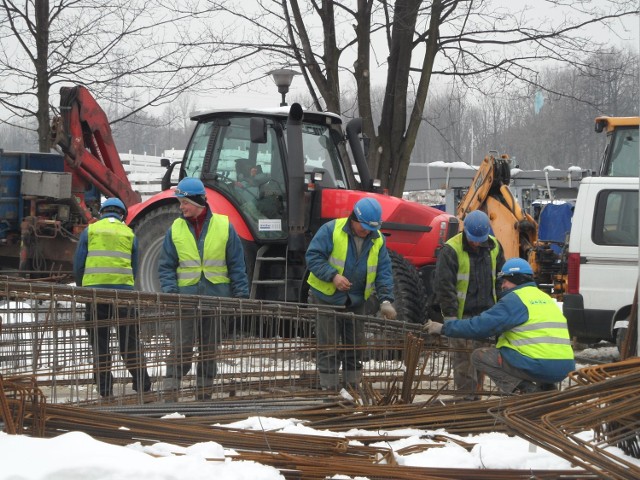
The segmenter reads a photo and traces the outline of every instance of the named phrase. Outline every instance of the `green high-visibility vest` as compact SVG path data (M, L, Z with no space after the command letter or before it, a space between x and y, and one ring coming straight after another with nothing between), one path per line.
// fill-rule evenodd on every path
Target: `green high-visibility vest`
M121 221L111 217L106 217L88 226L88 250L82 282L83 286L104 285L121 285L134 286L134 279L131 258L134 240L134 234L130 228Z
M463 249L463 234L459 233L447 241L446 244L450 245L457 254L458 266L456 287L458 302L458 309L457 314L458 318L462 318L464 311L465 302L469 284L470 266L469 254ZM495 303L497 298L495 289L496 277L496 268L499 249L498 243L494 237L489 234L489 238L493 240L494 246L490 252L492 268L492 293Z
M177 270L177 282L179 287L197 285L202 274L213 284L230 283L226 261L226 247L229 235L229 219L226 215L213 214L210 219L204 243L203 256L200 256L195 238L189 229L187 221L181 217L174 221L171 228L171 236L178 255L179 264Z
M511 348L528 357L536 359L573 359L574 355L567 326L567 321L555 302L550 296L533 286L527 286L514 291L528 310L529 317L526 322L500 335L496 347L506 347Z
M348 218L340 218L335 221L333 233L333 249L329 258L329 264L335 268L339 274L343 274L347 255L349 240L349 236L343 229L347 223ZM378 236L373 240L373 244L369 252L367 260L367 271L364 295L365 301L374 292L379 253L384 243L380 232L376 232ZM327 282L320 279L311 272L308 279L308 284L325 295L329 296L335 294L336 288L333 282Z

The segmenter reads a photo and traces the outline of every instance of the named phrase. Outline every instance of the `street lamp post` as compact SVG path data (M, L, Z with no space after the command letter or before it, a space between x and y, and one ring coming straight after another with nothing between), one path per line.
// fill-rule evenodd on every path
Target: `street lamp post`
M296 71L291 69L284 68L278 69L269 72L272 76L280 94L282 95L282 101L280 106L287 106L286 99L286 95L288 92L294 76L300 73Z

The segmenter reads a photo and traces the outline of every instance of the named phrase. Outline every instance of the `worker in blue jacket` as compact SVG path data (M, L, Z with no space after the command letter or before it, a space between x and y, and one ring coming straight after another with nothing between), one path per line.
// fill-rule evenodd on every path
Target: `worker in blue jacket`
M124 204L119 198L109 198L100 206L100 220L88 226L81 234L75 251L73 270L77 286L123 290L133 290L137 263L137 240L131 229L123 222L128 212ZM129 320L136 313L128 307L119 307L116 303L90 302L86 304L85 317L90 345L93 351L94 371L94 381L102 398L110 400L113 396L113 386L114 380L111 370L110 335L111 326L96 327L95 322L99 320L109 320L116 329L121 356L133 379L132 384L133 390L141 394L151 390L151 380L146 369L144 356L139 341L139 326Z
M498 277L502 280L502 294L497 304L482 313L467 319L445 320L444 324L428 321L424 329L431 334L459 338L478 339L499 336L495 347L479 348L473 351L471 358L473 366L480 372L487 374L504 394L527 393L556 388L554 384L561 381L576 367L566 319L554 299L539 289L533 279L533 270L527 261L514 257L505 262Z
M321 306L343 306L342 312L365 313L365 302L374 292L380 304L380 311L385 318L395 319L392 268L384 237L380 231L382 210L378 201L368 196L355 203L351 216L334 220L323 225L314 236L306 253L306 262L310 273L308 281L310 287L309 303ZM319 313L316 323L316 333L318 349L317 360L321 387L326 390L337 390L339 385L339 369L342 363L344 384L356 388L361 381L362 355L365 344L364 326L363 321L336 317L333 313Z
M241 241L228 217L224 215L212 213L207 204L205 188L201 180L186 176L176 187L175 194L180 203L181 216L175 220L165 237L159 261L159 280L163 292L224 297L249 298L248 281ZM167 364L163 387L167 400L176 400L182 377L191 370L194 340L198 338L199 357L196 373L196 399L201 400L211 399L214 378L217 372L217 365L214 357L217 343L221 340L220 322L196 310L193 316L185 315L175 323L175 330L172 334L172 358Z

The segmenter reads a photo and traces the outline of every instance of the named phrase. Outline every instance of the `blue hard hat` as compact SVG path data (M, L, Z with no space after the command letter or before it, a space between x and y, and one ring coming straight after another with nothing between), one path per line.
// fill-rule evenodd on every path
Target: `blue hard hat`
M533 270L529 263L525 260L521 258L511 258L505 262L503 266L499 275L501 277L517 275L533 275Z
M380 229L381 225L382 209L380 203L373 198L366 197L357 201L354 206L353 211L358 221L361 225L364 228L371 231L376 231Z
M468 240L481 243L486 241L491 229L489 217L483 212L479 210L474 210L467 215L464 219L464 231Z
M123 216L127 216L127 209L124 203L118 198L112 197L105 200L100 207L99 213L107 213L111 211L115 211ZM116 211L120 210L120 212Z
M192 177L184 177L178 184L175 190L175 196L182 198L183 197L197 196L206 194L204 184L200 179Z

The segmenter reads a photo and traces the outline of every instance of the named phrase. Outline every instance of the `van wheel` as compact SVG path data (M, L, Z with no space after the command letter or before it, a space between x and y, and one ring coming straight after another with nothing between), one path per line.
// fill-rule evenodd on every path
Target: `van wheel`
M158 265L164 239L174 220L180 216L180 212L178 202L160 207L146 214L133 228L135 234L138 240L138 266L136 278L136 289L143 291L154 292L162 292L160 285L158 274Z

